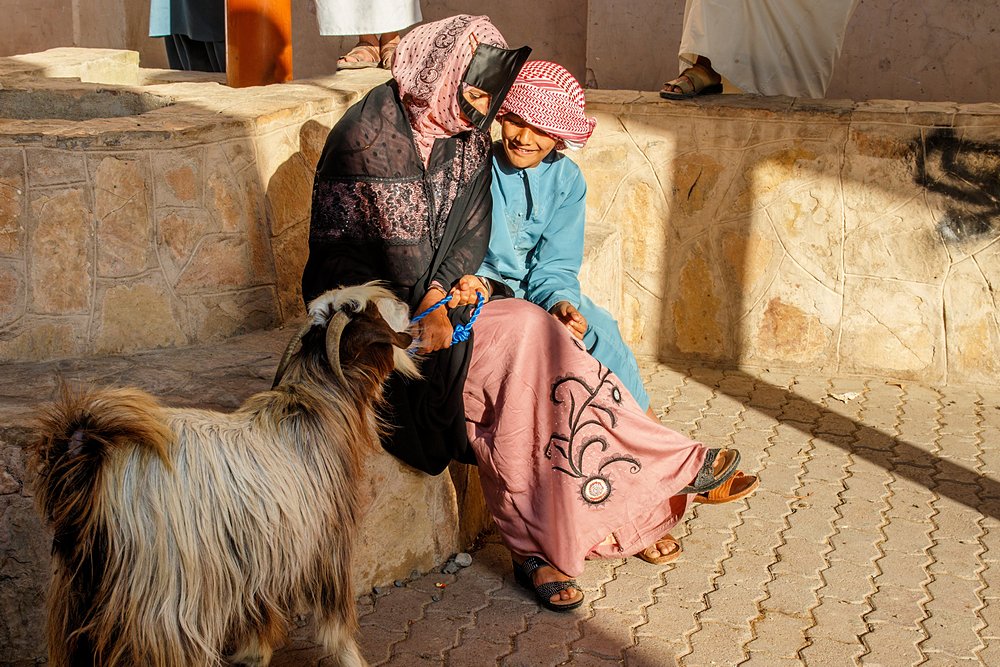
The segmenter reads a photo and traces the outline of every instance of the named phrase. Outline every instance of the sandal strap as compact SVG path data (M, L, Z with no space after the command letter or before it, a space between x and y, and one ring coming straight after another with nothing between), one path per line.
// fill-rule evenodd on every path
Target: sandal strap
M395 57L395 53L398 45L398 37L397 41L391 42L380 46L380 64L383 69L391 70L392 65Z
M530 577L537 570L542 567L549 566L549 563L540 557L532 556L528 556L519 567L522 572L525 576Z
M720 449L712 448L707 451L705 459L693 482L681 489L680 494L693 494L708 492L722 484L737 472L737 466L740 460L740 455L738 450L731 448ZM716 475L713 469L713 465L721 451L729 452L727 465Z
M672 80L665 83L664 88L667 86L672 86L678 88L682 94L687 95L695 91L695 86L692 79L684 73Z
M734 481L744 474L738 470L734 475L725 481L722 485L702 494L709 500L716 501L726 498L730 495L730 490Z
M708 86L718 83L711 80L706 70L701 65L695 65L684 70L681 76L686 76L691 82L695 91L699 92Z
M549 599L554 595L571 588L581 590L575 579L571 579L566 581L557 581L540 584L535 587L535 590L539 596L545 599ZM552 603L557 605L560 603ZM571 603L569 600L567 604Z
M714 481L715 477L713 473L713 465L721 450L714 448L707 451L703 464L699 470L692 485L691 486L695 488L702 488Z
M380 58L380 50L379 46L365 43L359 43L337 60L344 60L348 57L353 57L356 62L369 62L378 63ZM360 56L370 56L370 58L364 57Z

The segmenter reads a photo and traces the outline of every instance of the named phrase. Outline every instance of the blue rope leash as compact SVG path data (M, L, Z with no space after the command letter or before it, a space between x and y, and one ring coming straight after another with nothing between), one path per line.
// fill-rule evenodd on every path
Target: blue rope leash
M453 335L451 343L454 344L465 341L469 338L473 324L478 317L484 303L484 299L481 292L477 292L477 302L470 316L470 321L466 324L459 324L454 327ZM447 295L442 299L429 307L417 315L411 320L411 324L415 324L424 318L431 312L447 303L452 299L451 295Z

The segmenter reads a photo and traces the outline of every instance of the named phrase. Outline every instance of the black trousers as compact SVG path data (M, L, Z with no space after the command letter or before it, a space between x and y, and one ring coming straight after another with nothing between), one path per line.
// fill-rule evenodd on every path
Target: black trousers
M169 66L171 69L191 71L220 72L226 72L226 56L225 41L204 42L191 39L185 35L173 34L164 37Z

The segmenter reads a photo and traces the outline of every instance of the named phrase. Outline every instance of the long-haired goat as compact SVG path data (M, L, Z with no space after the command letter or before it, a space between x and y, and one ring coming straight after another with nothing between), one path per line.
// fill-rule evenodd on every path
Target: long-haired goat
M354 639L357 623L351 575L351 554L360 510L358 488L361 456L378 446L379 426L374 409L382 398L382 384L393 369L413 378L419 373L405 350L410 344L407 308L383 287L371 284L327 292L309 305L310 322L289 342L272 389L253 395L233 413L167 408L139 389L93 390L74 396L68 392L42 416L42 433L33 453L38 508L53 530L53 579L49 596L48 645L51 665L218 665L227 646L238 649L231 659L245 664L266 665L286 632L288 615L299 608L313 610L320 640L345 666L365 665Z

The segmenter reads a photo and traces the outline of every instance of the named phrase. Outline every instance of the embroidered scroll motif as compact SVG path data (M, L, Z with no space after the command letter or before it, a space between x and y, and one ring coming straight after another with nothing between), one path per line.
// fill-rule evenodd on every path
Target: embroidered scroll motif
M572 376L560 378L553 383L549 398L557 405L568 401L570 409L567 420L568 434L553 433L543 454L551 460L557 452L563 459L553 469L582 481L580 488L581 498L590 505L600 505L609 499L614 490L611 480L605 469L616 463L627 463L630 474L637 474L642 468L641 463L630 454L609 454L597 462L584 458L587 452L594 444L599 445L601 453L606 453L610 446L605 436L609 429L614 429L617 423L617 417L613 408L599 402L603 392L616 406L621 404L622 396L620 388L609 378L611 371L598 363L598 384L594 388L582 377ZM605 413L610 424L609 428L603 425L595 412Z

